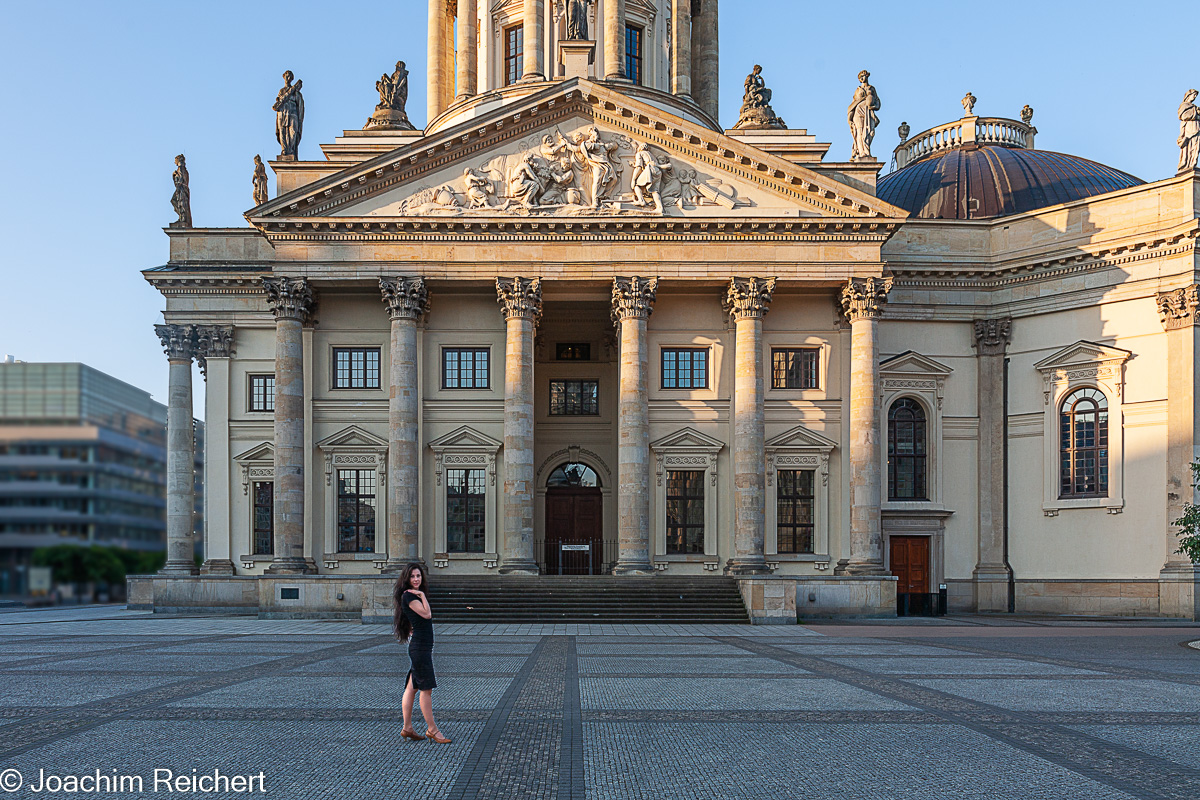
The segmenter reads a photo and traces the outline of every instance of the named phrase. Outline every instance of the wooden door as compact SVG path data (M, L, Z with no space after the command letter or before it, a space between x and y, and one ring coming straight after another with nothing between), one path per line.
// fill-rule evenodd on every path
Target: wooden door
M921 536L890 536L890 563L892 574L898 577L897 594L928 594L930 590L930 558L929 537Z
M557 488L546 491L546 568L548 574L566 574L599 574L602 567L602 494L598 488ZM578 547L588 546L591 550L562 550L563 545Z

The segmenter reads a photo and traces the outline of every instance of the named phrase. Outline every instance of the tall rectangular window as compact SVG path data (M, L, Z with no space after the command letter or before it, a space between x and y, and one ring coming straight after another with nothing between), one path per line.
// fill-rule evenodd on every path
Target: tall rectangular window
M365 552L375 552L375 522L376 500L375 491L376 473L374 469L362 470L337 470L338 507L338 552L344 553Z
M700 554L704 552L705 511L704 506L704 471L698 470L672 471L667 473L666 500L666 545L668 554Z
M598 415L598 380L550 380L550 415Z
M820 350L816 348L781 348L772 350L772 389L819 389L818 371Z
M489 350L485 348L448 348L443 350L442 387L446 389L489 389Z
M333 352L335 369L334 380L334 389L380 389L380 348L335 348Z
M777 475L777 552L782 553L813 553L815 496L814 491L814 472L810 470L778 470Z
M447 547L449 552L485 552L486 512L485 469L451 469L446 471L447 489L446 503L447 525Z
M522 75L523 59L523 25L515 25L504 29L504 52L505 86L511 85L517 82Z
M637 85L642 85L643 67L642 45L643 31L639 27L628 25L626 29L626 77Z
M274 486L273 482L253 482L253 547L252 554L257 555L273 555L273 514Z
M708 361L708 350L693 348L664 348L661 353L662 357L662 389L700 389L708 387L707 373Z
M275 411L275 375L250 375L250 411L271 412Z

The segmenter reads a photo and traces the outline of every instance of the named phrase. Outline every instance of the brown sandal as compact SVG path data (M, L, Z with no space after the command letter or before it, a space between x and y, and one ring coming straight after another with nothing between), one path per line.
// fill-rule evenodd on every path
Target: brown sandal
M426 738L432 741L442 744L448 744L452 742L451 739L443 737L440 732L436 730L432 732L427 730L426 733Z
M401 734L402 737L410 739L414 741L419 741L424 739L425 737L418 734L414 730L408 729L402 729Z

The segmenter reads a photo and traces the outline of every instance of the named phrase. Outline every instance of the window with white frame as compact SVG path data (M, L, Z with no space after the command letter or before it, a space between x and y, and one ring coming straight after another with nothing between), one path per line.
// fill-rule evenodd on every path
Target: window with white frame
M485 553L486 519L486 470L482 468L450 469L445 470L446 482L445 488L447 552L476 553Z
M886 480L884 500L886 509L931 512L944 508L940 466L943 462L944 439L943 407L946 383L952 372L951 368L929 357L913 351L908 352L883 360L880 365L885 446L880 448L880 467Z
M672 556L679 559L716 557L717 499L717 476L718 454L725 447L723 443L692 428L685 428L650 444L655 463L655 554L669 560Z
M1081 387L1074 390L1061 402L1059 414L1060 482L1060 497L1107 497L1108 491L1108 400L1098 388Z
M497 486L497 459L502 442L468 426L463 426L432 441L429 446L434 455L434 475L437 501L434 513L435 567L447 567L451 557L482 559L486 568L496 566L499 493Z
M836 448L835 442L803 426L797 426L765 441L767 506L765 551L769 560L781 559L828 561L828 495L830 456Z

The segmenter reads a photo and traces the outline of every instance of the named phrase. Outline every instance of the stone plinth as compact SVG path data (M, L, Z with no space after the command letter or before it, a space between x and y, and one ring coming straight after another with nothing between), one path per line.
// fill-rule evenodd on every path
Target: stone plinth
M581 78L587 79L591 77L591 71L590 67L594 62L594 58L596 42L583 40L566 40L558 42L559 61L563 66L563 75L564 79Z
M849 576L794 578L769 576L740 578L737 583L753 625L797 624L799 618L852 617L885 618L896 616L896 578L892 576L853 577Z

